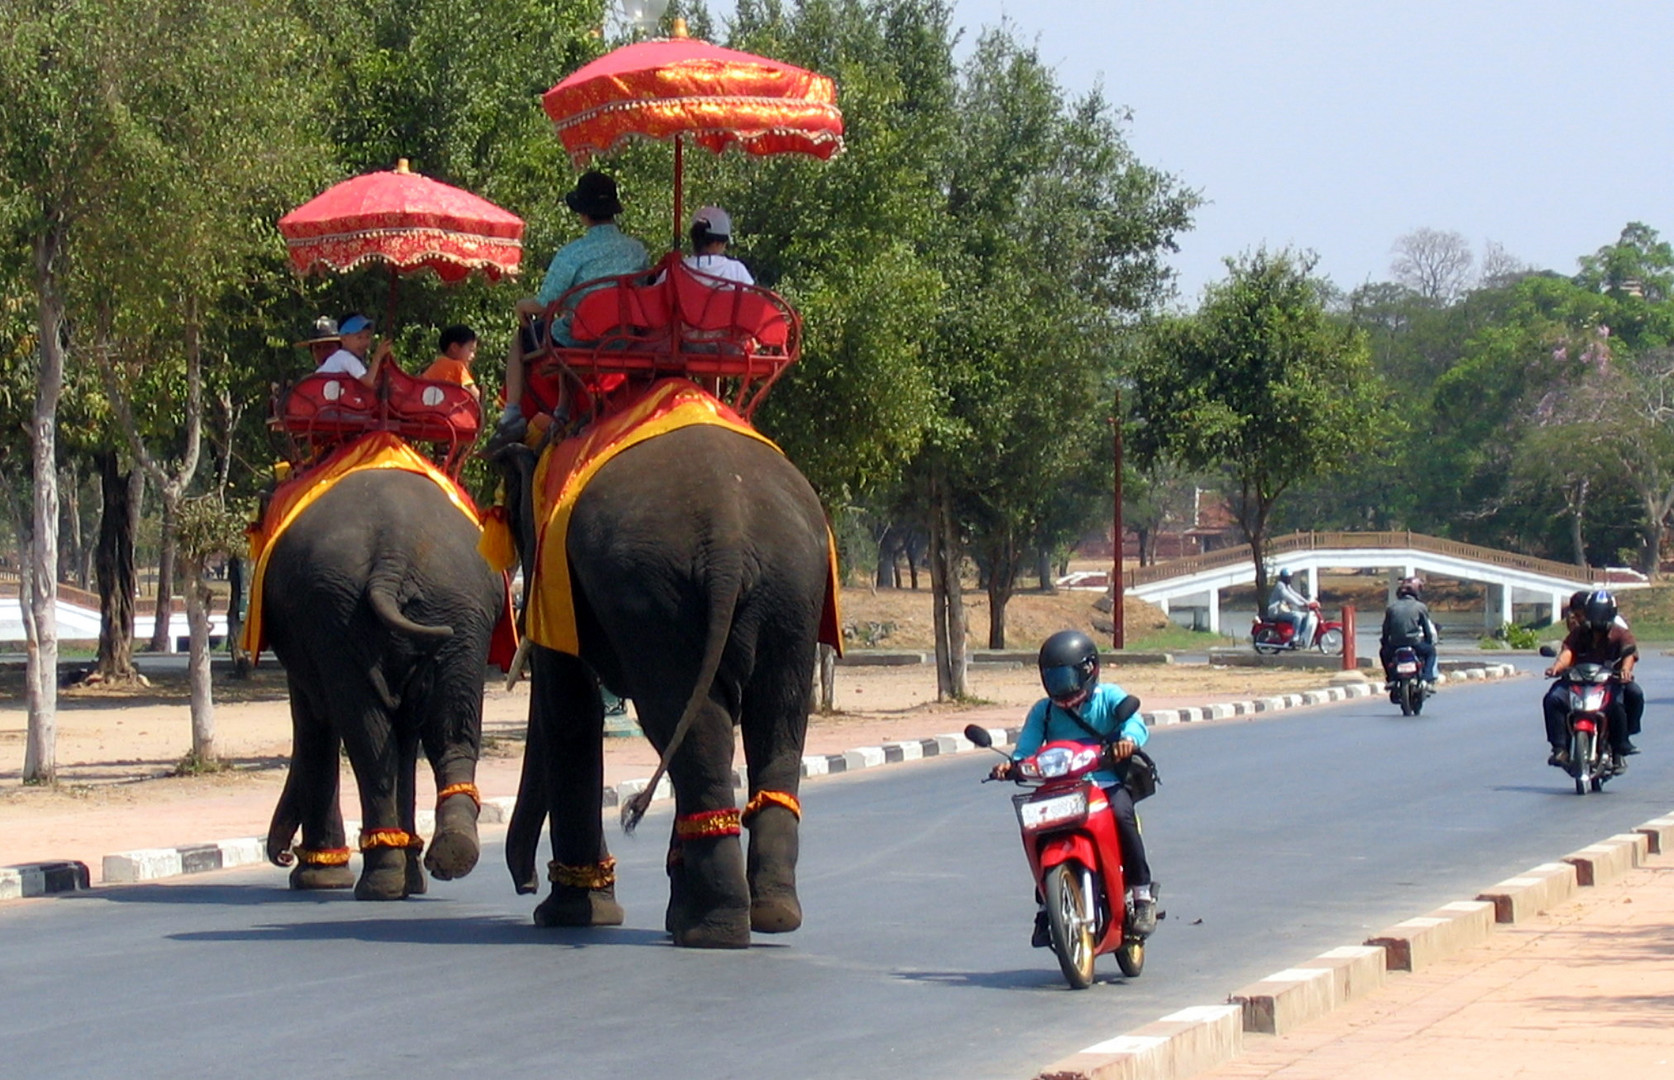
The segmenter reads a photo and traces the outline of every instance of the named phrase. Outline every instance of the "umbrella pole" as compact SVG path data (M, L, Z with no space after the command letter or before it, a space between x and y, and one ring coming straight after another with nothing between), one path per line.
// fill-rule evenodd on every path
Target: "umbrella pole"
M678 251L680 247L683 193L683 140L676 134L674 141L674 213L672 250Z
M398 289L398 273L395 264L390 263L390 287L384 336L393 342L393 329L395 321Z

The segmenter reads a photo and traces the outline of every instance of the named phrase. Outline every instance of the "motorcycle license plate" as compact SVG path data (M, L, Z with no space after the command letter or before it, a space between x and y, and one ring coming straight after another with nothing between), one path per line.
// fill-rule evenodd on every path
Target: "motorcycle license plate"
M1396 666L1397 673L1401 675L1412 675L1417 673L1418 669L1418 665L1414 662L1403 662Z
M1037 829L1061 822L1074 820L1084 817L1087 812L1086 791L1082 789L1063 795L1022 803L1018 808L1020 821L1024 829Z

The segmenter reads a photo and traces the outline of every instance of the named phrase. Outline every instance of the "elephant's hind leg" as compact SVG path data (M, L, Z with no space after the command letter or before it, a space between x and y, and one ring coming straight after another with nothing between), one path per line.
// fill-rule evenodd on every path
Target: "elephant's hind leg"
M281 802L286 821L277 810L268 843L270 858L278 855L278 849L289 844L291 819L300 823L303 843L295 849L296 864L289 875L290 888L300 890L350 889L355 882L339 804L340 739L308 698L306 691L294 678L289 680L293 733L292 761Z
M410 892L409 864L417 852L409 852L417 839L410 831L411 810L404 816L399 808L398 775L404 762L410 777L413 757L402 750L388 715L379 706L367 701L341 706L344 721L340 726L359 789L363 823L361 840L362 868L353 893L358 900L403 900Z
M798 796L802 755L805 741L808 693L806 675L812 664L782 662L776 657L774 663L758 666L758 678L745 695L741 726L751 797L745 809L744 824L750 831L747 872L751 898L751 927L759 933L780 933L798 930L803 920L796 885L801 809Z
M482 690L478 663L443 663L444 657L435 666L440 674L421 728L422 745L432 767L437 794L434 834L424 857L424 866L437 880L451 880L469 875L481 855L478 828L480 794L475 783L476 764L480 753ZM452 674L455 669L462 669L464 677Z
M751 942L750 898L741 843L740 811L736 807L732 768L732 725L726 710L709 701L671 763L670 776L677 795L675 850L671 857L671 895L667 923L676 945L694 948L747 948Z

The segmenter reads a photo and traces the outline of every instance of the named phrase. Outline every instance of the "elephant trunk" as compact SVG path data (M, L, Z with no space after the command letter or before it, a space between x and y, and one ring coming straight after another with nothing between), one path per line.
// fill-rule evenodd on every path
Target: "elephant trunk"
M295 857L290 850L297 831L302 823L291 781L287 779L281 793L268 829L266 840L266 856L274 866L289 867L295 863Z

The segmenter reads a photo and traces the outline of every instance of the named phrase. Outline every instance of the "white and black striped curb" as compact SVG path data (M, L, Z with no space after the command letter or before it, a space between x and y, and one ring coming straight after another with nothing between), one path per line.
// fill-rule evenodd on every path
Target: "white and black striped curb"
M0 867L0 901L84 890L90 888L88 867L80 861L53 861Z
M170 848L143 849L106 855L101 863L104 883L135 883L265 862L264 838L239 838ZM944 734L925 738L856 748L837 754L803 756L800 773L804 778L840 774L886 765L972 751L976 747L961 734ZM1259 714L1371 696L1382 692L1367 682L1271 697L1187 708L1154 710L1140 714L1148 726L1157 727ZM614 808L645 789L650 779L640 777L603 788L602 807ZM1515 674L1516 668L1506 663L1449 672L1444 676L1447 681L1493 679ZM501 824L509 820L515 800L512 796L484 799L478 824ZM996 745L1012 745L1022 732L1020 726L990 729ZM434 813L422 810L417 816L418 832L428 835L434 828ZM665 774L653 795L653 802L672 799L672 788ZM26 867L0 868L0 899L6 899L5 873ZM742 769L734 769L734 787L743 788L747 782ZM359 828L357 822L345 822L347 832L352 836Z
M1225 1064L1243 1053L1246 1036L1281 1036L1385 985L1391 975L1420 970L1487 941L1497 926L1523 922L1575 897L1580 889L1610 882L1645 864L1646 856L1674 850L1674 814L1669 814L1488 887L1471 900L1451 902L1425 915L1400 922L1368 938L1363 944L1331 949L1292 968L1282 970L1229 994L1226 1004L1186 1008L1125 1034L1096 1043L1039 1071L1034 1080L1182 1080Z

